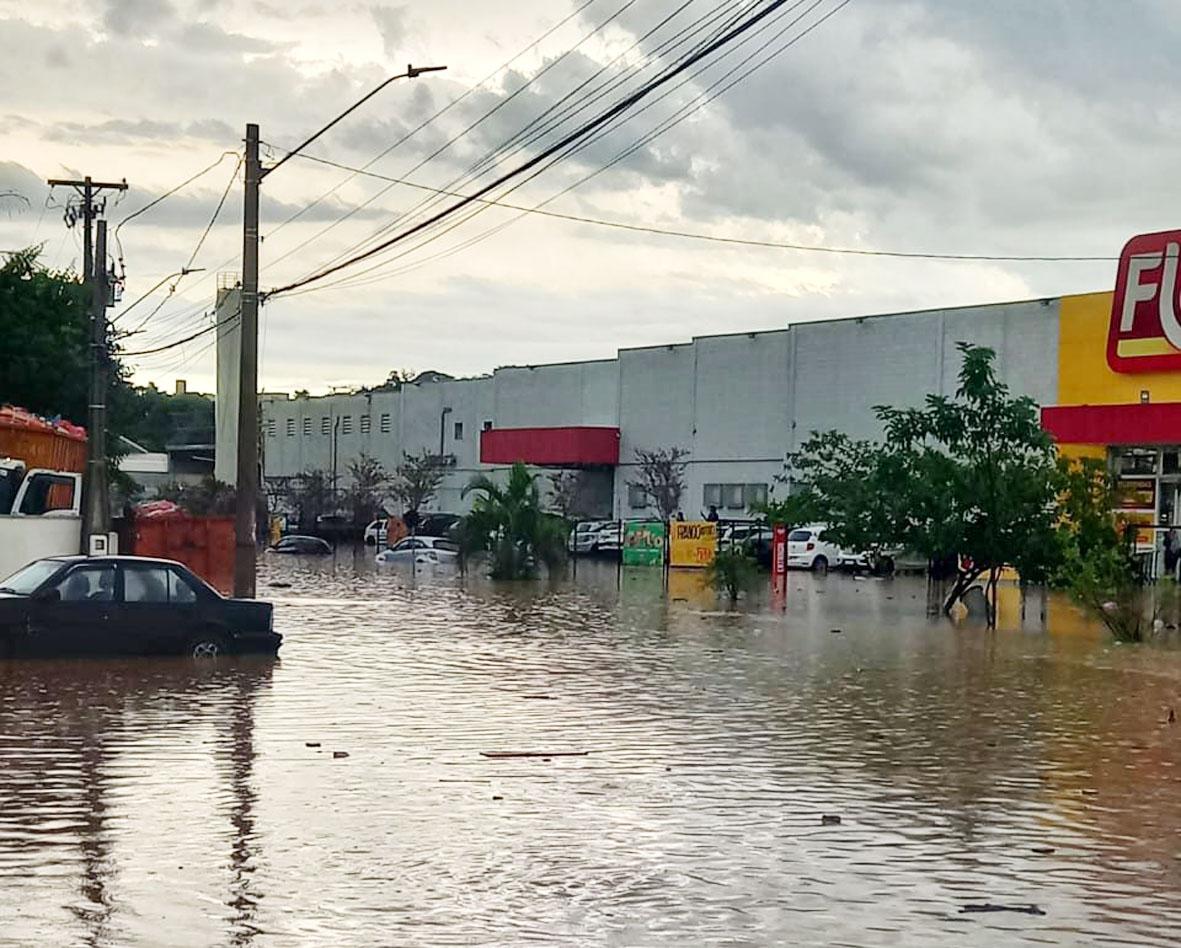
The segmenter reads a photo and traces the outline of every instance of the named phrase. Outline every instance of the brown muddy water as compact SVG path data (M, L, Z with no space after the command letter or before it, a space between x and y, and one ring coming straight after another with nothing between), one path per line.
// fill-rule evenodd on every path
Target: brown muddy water
M500 585L433 572L373 571L367 554L322 562L266 561L261 589L277 602L277 624L287 637L279 662L61 662L0 665L0 943L7 945L1047 945L1174 945L1181 942L1181 724L1166 723L1170 706L1181 712L1181 654L1173 631L1148 646L1114 646L1063 603L1050 601L1048 630L1006 601L999 632L925 619L923 582L792 576L785 610L759 597L731 612L682 576L664 593L659 571L626 572L618 585L614 566L581 564L576 581ZM497 759L483 753L526 750L555 756Z

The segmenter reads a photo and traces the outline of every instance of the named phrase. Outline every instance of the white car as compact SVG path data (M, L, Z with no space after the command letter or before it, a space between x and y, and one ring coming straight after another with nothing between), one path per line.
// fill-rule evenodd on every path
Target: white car
M575 528L571 533L568 540L567 547L569 552L580 555L592 553L599 549L601 530L607 521L584 521L576 524Z
M386 542L387 532L387 519L379 519L371 522L365 529L363 536L363 540L366 545L379 545Z
M840 563L842 554L840 548L824 539L825 525L810 525L792 530L788 535L787 550L787 567L795 569L806 569L822 573L827 572L830 567L834 568Z
M412 563L425 564L447 564L457 562L460 547L454 542L444 538L415 536L405 538L377 555L376 562L380 564Z

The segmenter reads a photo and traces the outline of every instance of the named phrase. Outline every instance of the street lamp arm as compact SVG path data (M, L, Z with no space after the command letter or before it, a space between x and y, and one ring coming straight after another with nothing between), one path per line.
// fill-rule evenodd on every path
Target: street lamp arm
M261 170L260 177L264 178L279 168L289 159L297 154L394 81L404 78L415 78L423 73L446 70L447 66L414 67L408 64L406 72L388 78L367 94L285 155L272 166Z

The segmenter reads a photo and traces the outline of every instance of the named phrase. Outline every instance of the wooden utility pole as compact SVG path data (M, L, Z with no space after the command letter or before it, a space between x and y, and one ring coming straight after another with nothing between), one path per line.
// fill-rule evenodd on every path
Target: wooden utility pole
M234 596L253 599L256 587L257 512L259 491L258 370L258 285L259 191L262 175L259 153L259 126L252 123L246 126L245 153L245 184L243 222L243 263L239 331L240 353L237 442L236 502L236 544L234 570Z

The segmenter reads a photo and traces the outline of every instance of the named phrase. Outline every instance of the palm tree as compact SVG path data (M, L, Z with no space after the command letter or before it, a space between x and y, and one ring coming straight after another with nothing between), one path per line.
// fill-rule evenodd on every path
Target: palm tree
M543 512L535 476L530 474L523 463L517 462L511 470L507 483L503 487L484 475L476 476L463 490L464 497L470 492L479 493L468 516L464 518L462 533L465 551L485 550L491 553L491 578L496 579L530 578L536 575L539 561L552 569L565 559L566 524L562 519Z

